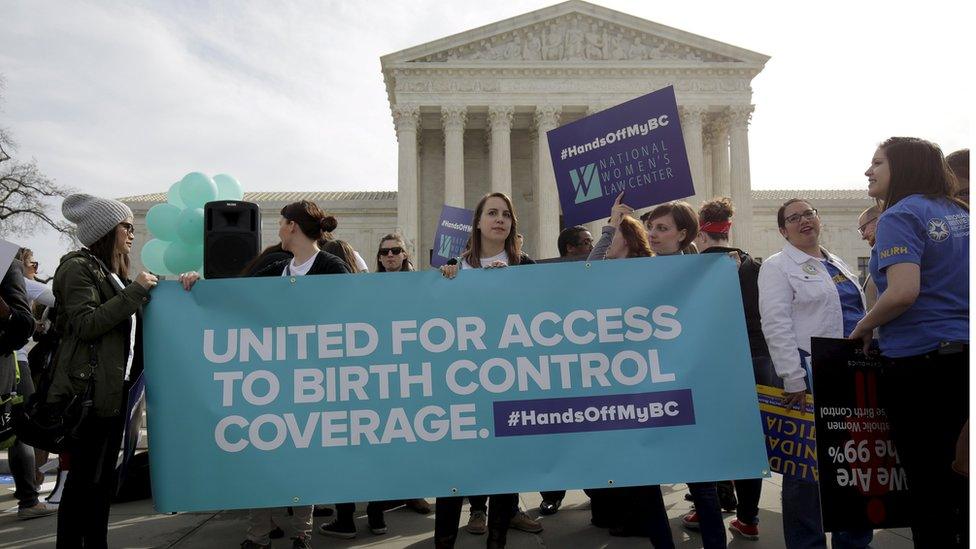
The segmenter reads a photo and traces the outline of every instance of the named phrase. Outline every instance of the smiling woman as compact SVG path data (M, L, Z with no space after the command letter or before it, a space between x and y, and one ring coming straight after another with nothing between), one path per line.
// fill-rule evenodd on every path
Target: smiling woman
M786 201L777 211L777 221L780 233L786 241L782 251L771 256L761 265L758 281L761 324L776 374L784 380L784 404L788 407L799 407L804 400L809 388L807 368L811 351L811 337L848 337L864 313L864 296L856 282L856 277L845 263L820 245L821 222L818 212L807 200L795 198ZM783 528L787 547L827 546L819 510L820 504L817 484L789 476L783 476ZM834 546L867 547L872 538L871 530L851 532L834 532L833 537Z

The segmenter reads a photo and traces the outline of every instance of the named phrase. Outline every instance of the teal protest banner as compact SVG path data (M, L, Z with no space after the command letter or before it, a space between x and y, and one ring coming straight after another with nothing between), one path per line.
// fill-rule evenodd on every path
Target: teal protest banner
M159 284L147 309L144 340L153 492L157 509L166 512L615 486L757 477L766 473L767 465L735 264L717 254L539 265L464 271L451 281L436 272L203 280L187 293L174 281Z

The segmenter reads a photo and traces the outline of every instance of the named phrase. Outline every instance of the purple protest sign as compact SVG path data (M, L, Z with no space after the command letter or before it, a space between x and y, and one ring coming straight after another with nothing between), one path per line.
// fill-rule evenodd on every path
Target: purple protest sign
M475 213L471 210L444 205L442 211L435 235L433 252L431 258L431 267L439 267L445 264L452 258L460 256L465 248L468 238L472 230L472 220Z
M669 86L547 132L552 162L563 215L563 226L567 227L606 218L616 197L626 191L624 202L636 209L690 196L695 193L682 133L673 86Z

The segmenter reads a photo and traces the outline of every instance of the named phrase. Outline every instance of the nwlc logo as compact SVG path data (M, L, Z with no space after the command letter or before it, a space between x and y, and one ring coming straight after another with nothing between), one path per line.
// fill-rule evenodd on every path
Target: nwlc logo
M595 163L592 163L579 168L575 168L570 171L570 175L575 193L575 204L578 204L599 198L603 196L599 178L599 173Z
M451 245L453 241L453 236L442 235L439 244L439 248L438 255L442 257L449 258L451 257Z

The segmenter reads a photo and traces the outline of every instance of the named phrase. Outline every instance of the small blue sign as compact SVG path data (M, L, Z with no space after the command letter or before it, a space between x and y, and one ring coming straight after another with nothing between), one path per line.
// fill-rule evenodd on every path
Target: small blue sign
M450 259L459 257L466 247L469 236L472 230L472 222L474 211L445 205L442 210L435 235L433 252L430 263L434 267L439 267L447 263Z

